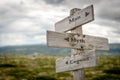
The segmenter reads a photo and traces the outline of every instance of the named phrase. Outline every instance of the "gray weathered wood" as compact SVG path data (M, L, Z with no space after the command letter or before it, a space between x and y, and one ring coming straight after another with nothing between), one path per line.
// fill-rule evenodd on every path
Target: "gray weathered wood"
M72 71L73 72L74 80L84 80L84 68L94 67L98 65L97 57L95 51L98 50L107 50L109 49L108 44L108 39L101 37L97 37L93 36L85 35L82 34L82 25L91 21L94 20L94 16L93 5L91 5L86 8L82 9L83 10L76 8L72 9L69 16L64 19L60 21L55 24L55 29L57 32L48 31L47 34L47 45L51 47L59 47L72 48L72 52L71 57L60 58L56 60L56 72ZM71 33L58 33L61 32L68 32L66 31L71 31Z
M62 33L50 31L47 31L47 45L51 47L55 47L70 48L74 48L72 49L79 48L83 48L84 46L84 49L91 49L95 48L97 50L108 50L109 49L108 44L108 39L102 37L98 37L86 35L77 34L69 33Z
M94 14L93 9L93 5L92 5L88 6L88 7L81 10L79 10L72 15L71 15L60 21L55 24L55 31L60 32L68 31L69 30L84 24L94 20Z
M72 71L74 80L85 80L85 73L84 75L85 72L83 67L82 69L74 70ZM77 55L81 55L86 53L85 52L84 49L79 49L81 50L77 49L73 49L71 50L72 52L71 56ZM80 26L76 28L72 30L71 29L71 33L75 33L83 35L82 28L82 26ZM73 14L74 10L73 13L71 10L70 14L72 12Z
M60 58L56 60L56 72L60 72L69 71L76 70L84 68L94 67L98 65L97 60L97 59L96 55L95 50L88 50L84 52L86 53L81 55L77 55L70 57Z
M85 77L84 69L80 69L78 70L74 70L73 73L74 80L85 80L84 75Z

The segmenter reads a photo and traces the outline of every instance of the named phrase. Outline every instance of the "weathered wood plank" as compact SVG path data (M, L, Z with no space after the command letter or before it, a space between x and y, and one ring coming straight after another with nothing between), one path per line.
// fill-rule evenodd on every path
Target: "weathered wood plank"
M74 15L69 16L64 19L60 21L55 24L55 31L60 32L68 31L69 30L84 24L94 20L94 14L93 9L93 5L92 5L88 6L88 7L83 9L76 12L75 13Z
M86 35L75 34L69 33L62 33L50 31L47 31L47 45L50 47L54 47L69 48L73 48L71 49L80 48L78 49L82 48L87 49L91 49L95 48L97 50L108 50L109 48L108 43L108 39L102 37L98 37Z
M81 55L77 55L70 57L60 58L56 60L56 72L60 72L69 71L76 70L84 68L88 68L97 66L98 65L97 61L97 57L95 51L96 50L89 50L85 52L86 53Z

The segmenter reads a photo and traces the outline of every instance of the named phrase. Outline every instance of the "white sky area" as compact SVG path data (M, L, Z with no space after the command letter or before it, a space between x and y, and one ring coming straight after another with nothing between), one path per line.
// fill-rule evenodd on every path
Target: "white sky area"
M54 31L55 24L56 22L61 20L70 15L69 14L69 13L72 8L83 8L88 6L89 5L93 4L94 8L94 10L95 20L91 22L84 25L83 26L83 33L87 35L91 35L95 36L104 37L108 38L110 44L111 43L120 43L120 0L72 0L74 1L70 0L0 0L0 46L18 45L35 44L46 44L46 31L49 30Z

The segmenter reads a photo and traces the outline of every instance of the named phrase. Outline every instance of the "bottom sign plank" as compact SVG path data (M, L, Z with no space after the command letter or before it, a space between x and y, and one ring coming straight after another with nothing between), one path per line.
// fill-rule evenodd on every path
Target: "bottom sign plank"
M56 70L57 74L59 72L69 71L76 70L84 68L94 67L98 65L97 58L97 54L96 56L95 50L90 50L86 52L84 53L86 54L81 55L77 55L70 57L60 58L56 60Z

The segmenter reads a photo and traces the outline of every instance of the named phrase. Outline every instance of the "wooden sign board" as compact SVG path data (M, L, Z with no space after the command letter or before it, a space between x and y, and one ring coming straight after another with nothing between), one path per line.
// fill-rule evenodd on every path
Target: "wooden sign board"
M78 48L78 49L82 48L87 49L93 49L93 48L97 50L108 50L109 48L108 43L108 39L100 37L91 36L87 35L74 34L70 33L62 33L50 31L47 31L47 45L50 47L56 47L60 48L58 47L65 48L72 48L73 49Z
M88 6L88 7L76 12L74 15L69 16L64 19L60 21L55 24L55 31L60 32L64 32L77 27L84 24L94 20L93 6L94 5L92 5Z
M89 50L88 52L84 52L86 53L82 55L76 55L72 57L60 58L56 60L56 70L57 74L59 72L69 71L76 70L84 68L88 68L97 66L98 64L97 57L95 51L96 50Z

